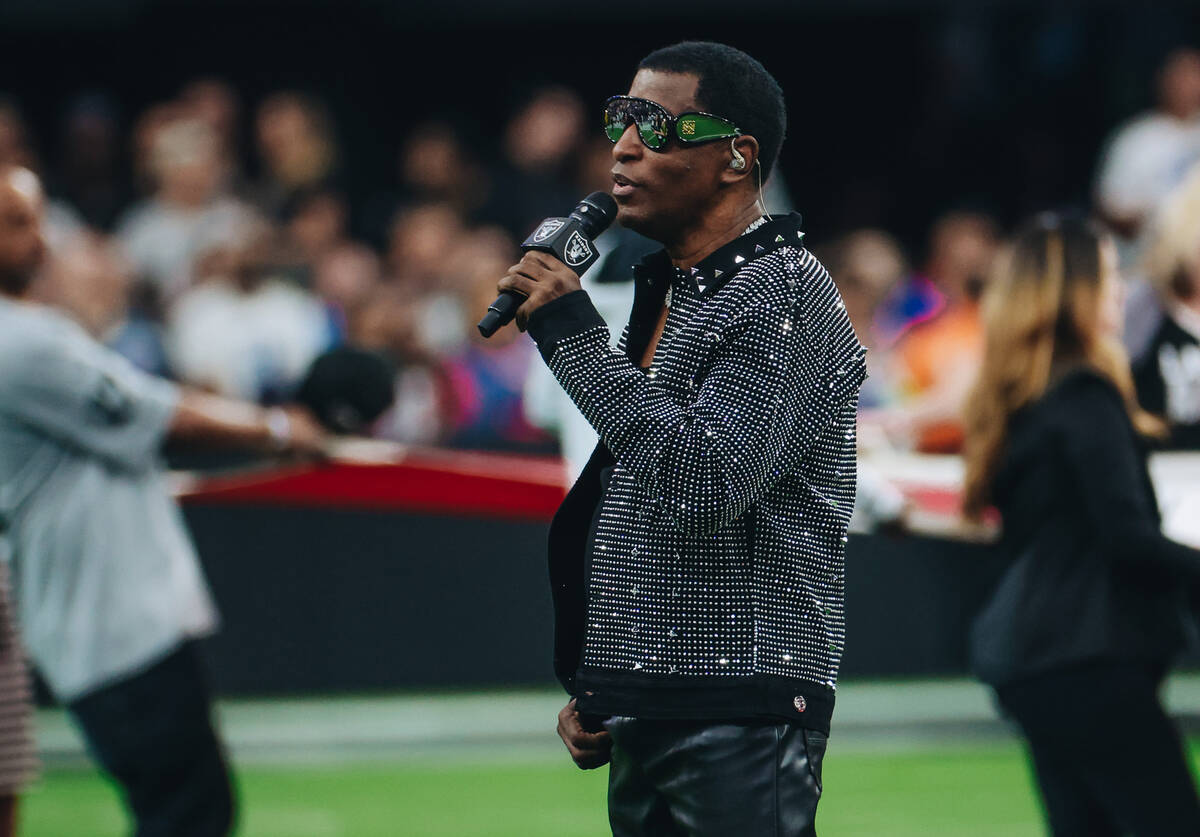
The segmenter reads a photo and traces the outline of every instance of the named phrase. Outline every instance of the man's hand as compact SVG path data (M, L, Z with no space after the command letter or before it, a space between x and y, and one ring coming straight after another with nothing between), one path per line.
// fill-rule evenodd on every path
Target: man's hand
M576 708L576 702L573 698L558 714L557 732L563 741L576 765L581 769L587 770L598 768L609 762L611 756L612 740L608 732L588 733L582 728Z
M565 264L549 254L537 251L527 251L519 262L512 266L498 284L498 292L512 291L524 296L526 300L517 311L515 319L519 330L525 331L529 317L535 310L553 299L581 289L579 276Z

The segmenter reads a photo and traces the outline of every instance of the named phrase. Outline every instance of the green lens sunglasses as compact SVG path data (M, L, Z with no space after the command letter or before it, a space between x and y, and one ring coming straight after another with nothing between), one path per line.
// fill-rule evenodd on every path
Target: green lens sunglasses
M605 132L612 143L618 142L630 123L635 125L640 139L645 146L654 151L664 151L672 136L680 143L692 144L741 136L742 132L728 120L711 114L700 112L687 112L674 117L661 105L651 100L617 94L605 102L604 117Z

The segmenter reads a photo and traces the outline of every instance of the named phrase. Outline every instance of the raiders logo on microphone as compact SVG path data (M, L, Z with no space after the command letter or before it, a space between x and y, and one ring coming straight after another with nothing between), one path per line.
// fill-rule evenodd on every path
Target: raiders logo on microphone
M566 263L573 267L580 265L589 259L592 255L591 243L579 232L575 230L568 239L564 252Z
M565 223L563 219L553 218L544 221L535 232L532 237L532 241L540 243L545 241L551 237L562 228Z

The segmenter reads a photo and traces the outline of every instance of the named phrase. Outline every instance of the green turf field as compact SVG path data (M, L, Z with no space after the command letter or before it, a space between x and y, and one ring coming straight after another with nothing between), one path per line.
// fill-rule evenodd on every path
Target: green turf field
M552 729L563 698L554 688L221 701L217 713L223 737L232 750L241 797L240 837L564 837L606 835L605 769L584 773L573 767ZM1036 837L1044 833L1023 754L1008 728L997 719L986 688L963 679L851 682L840 690L818 823L822 837ZM38 739L48 766L40 782L23 798L22 837L125 837L127 826L114 789L89 766L76 730L62 710L42 710L38 718ZM1195 735L1200 731L1200 675L1173 676L1166 690L1166 701ZM1192 741L1193 762L1200 754L1199 734Z
M605 770L581 773L565 762L561 763L436 767L368 765L338 767L246 768L239 771L243 816L240 834L249 837L395 837L399 835L523 837L567 837L605 834ZM826 787L819 820L822 837L940 835L999 837L1040 834L1038 814L1022 757L1016 746L1000 745L881 755L857 752L840 755L833 748L825 772ZM27 837L117 837L124 834L124 820L112 789L92 771L58 770L50 771L24 802L21 833Z

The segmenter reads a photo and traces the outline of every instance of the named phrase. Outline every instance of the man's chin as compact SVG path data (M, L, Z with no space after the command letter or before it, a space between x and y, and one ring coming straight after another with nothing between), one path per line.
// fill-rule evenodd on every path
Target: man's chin
M619 225L634 232L646 235L650 226L641 208L627 203L618 203L618 211L615 220Z

